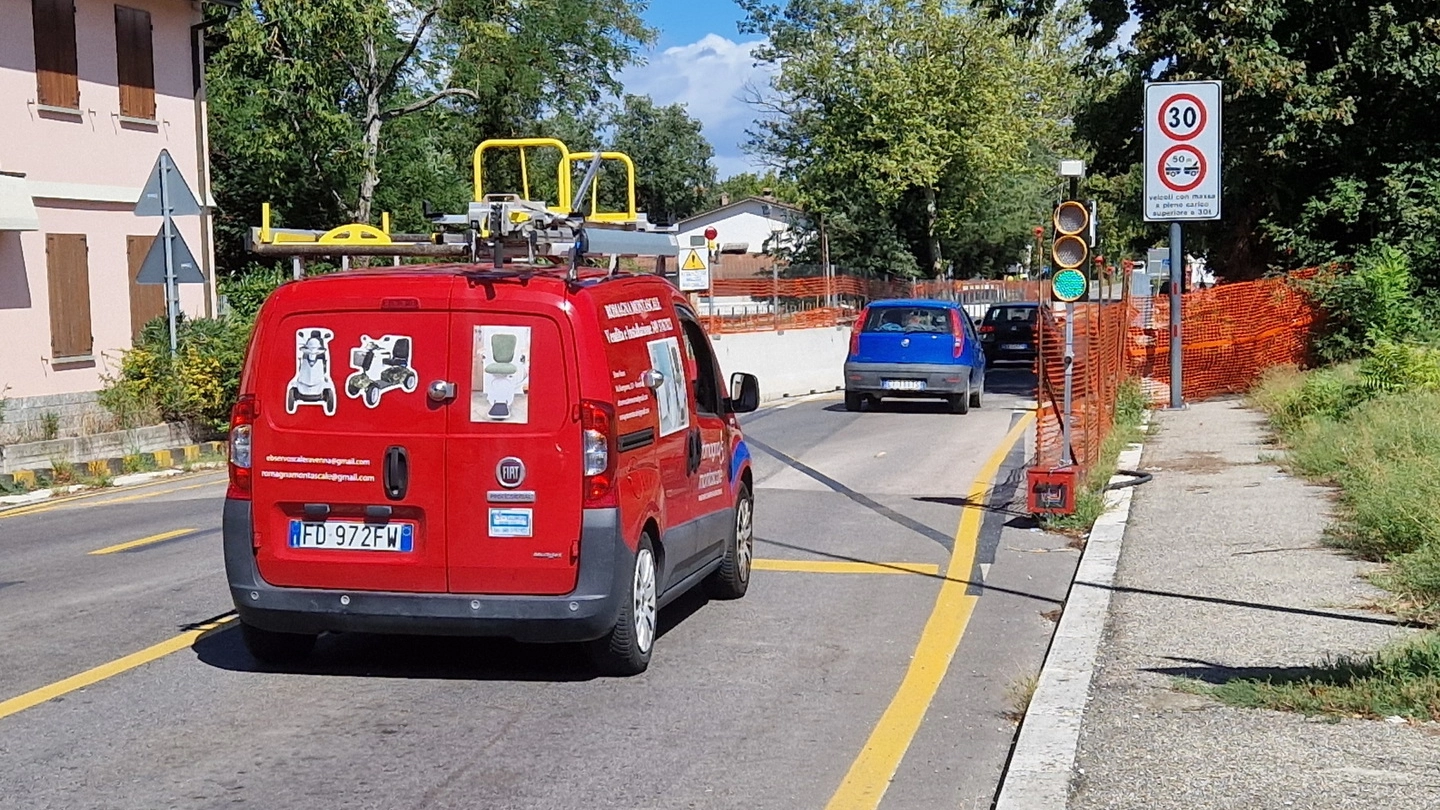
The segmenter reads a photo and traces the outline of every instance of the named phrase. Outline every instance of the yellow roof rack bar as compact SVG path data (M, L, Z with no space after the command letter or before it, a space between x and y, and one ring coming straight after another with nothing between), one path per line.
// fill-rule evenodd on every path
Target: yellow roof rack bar
M513 139L490 139L483 142L475 149L473 161L474 189L474 202L481 202L486 194L484 186L484 153L493 150L518 150L520 154L523 198L529 199L529 179L525 149L530 148L554 148L561 154L557 169L557 177L560 200L557 205L547 206L553 213L568 214L571 195L571 154L564 142L551 138L517 138Z
M599 189L598 181L591 185L591 207L587 219L598 222L610 222L614 223L633 222L638 220L636 196L636 172L633 160L626 153L606 151L598 154L602 161L618 161L624 164L627 172L627 207L625 211L617 212L600 212L598 195ZM566 159L567 175L572 174L574 163L595 159L596 152L570 153Z

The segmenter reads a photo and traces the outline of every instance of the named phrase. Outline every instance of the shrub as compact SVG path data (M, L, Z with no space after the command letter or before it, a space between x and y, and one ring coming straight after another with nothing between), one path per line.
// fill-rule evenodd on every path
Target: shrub
M1427 321L1416 294L1419 285L1411 270L1409 258L1398 249L1379 245L1359 255L1351 272L1328 272L1313 283L1311 291L1326 317L1324 330L1316 342L1316 352L1327 361L1339 361L1360 357L1371 347L1382 341L1400 342L1428 331Z
M1358 373L1361 383L1369 394L1400 393L1425 389L1431 390L1440 389L1440 351L1428 347L1398 343L1385 339L1376 342L1360 365Z
M107 379L100 402L129 427L133 427L136 415L152 411L166 421L185 421L202 434L221 434L228 425L229 413L238 391L240 373L253 324L250 318L231 316L227 318L184 320L177 326L177 355L172 359L169 349L168 327L162 318L153 321L144 328L134 347L123 354L118 377Z
M1366 399L1367 393L1360 387L1355 365L1347 365L1304 373L1292 368L1284 368L1267 371L1251 396L1252 402L1267 414L1273 427L1283 436L1288 437L1315 420L1333 420L1342 418L1350 409Z
M220 281L220 293L225 296L230 308L230 315L252 320L258 312L261 305L272 292L288 280L290 276L284 269L277 265L269 266L256 264L247 266L243 271Z

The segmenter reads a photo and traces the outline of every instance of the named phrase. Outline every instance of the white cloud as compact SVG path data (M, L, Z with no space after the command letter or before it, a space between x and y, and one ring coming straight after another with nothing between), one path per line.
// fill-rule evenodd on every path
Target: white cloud
M758 164L743 152L741 145L746 139L745 131L754 122L754 112L744 100L747 84L764 88L774 67L770 65L756 65L752 53L758 42L738 43L713 33L691 44L669 48L651 58L648 64L627 69L621 77L627 92L651 97L658 105L683 104L691 116L703 122L705 135L716 151L715 161L720 178L759 168Z

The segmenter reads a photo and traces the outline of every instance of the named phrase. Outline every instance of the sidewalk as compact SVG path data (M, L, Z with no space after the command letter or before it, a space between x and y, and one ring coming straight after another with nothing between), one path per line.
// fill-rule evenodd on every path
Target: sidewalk
M1196 808L1416 809L1440 807L1440 728L1370 721L1309 719L1297 714L1232 708L1171 688L1176 677L1223 679L1238 669L1265 670L1313 665L1333 655L1370 653L1403 633L1380 614L1354 608L1383 593L1359 577L1372 567L1323 548L1321 537L1330 503L1328 491L1294 479L1260 458L1277 452L1267 445L1263 419L1234 400L1193 404L1188 411L1154 413L1157 430L1147 439L1142 464L1155 479L1137 490L1123 544L1113 598L1083 720L1070 810Z

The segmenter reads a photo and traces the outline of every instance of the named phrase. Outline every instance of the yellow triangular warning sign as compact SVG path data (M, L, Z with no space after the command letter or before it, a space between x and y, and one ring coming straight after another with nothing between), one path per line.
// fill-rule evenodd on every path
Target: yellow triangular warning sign
M701 258L696 250L690 250L687 257L682 264L681 269L687 271L702 271L707 269L707 265Z

